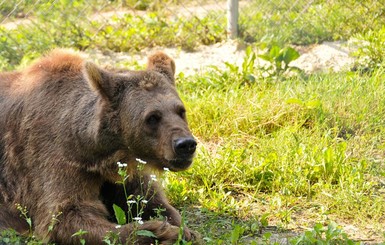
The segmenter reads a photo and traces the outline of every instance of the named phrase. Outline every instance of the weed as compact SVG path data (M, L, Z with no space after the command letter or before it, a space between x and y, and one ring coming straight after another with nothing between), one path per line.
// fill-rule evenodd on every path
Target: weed
M32 229L33 225L32 227L32 219L29 217L28 212L26 207L22 207L20 204L16 204L16 207L19 212L20 212L20 216L27 222L29 229L29 236L32 236L33 233Z
M251 46L248 46L245 51L245 57L241 67L239 67L236 65L232 64L228 62L225 62L225 64L229 70L230 74L234 74L239 79L236 79L245 83L251 83L256 82L256 78L254 74L255 70L254 63L255 65L256 55L254 51L253 51ZM211 68L215 69L215 66Z
M79 239L79 241L81 245L85 245L86 243L85 239L82 238L82 236L88 233L88 232L81 229L80 230L73 234L72 237L78 237Z
M21 206L20 204L16 204L16 208L20 213L20 217L26 221L29 227L29 229L28 234L24 234L24 236L20 236L16 231L12 229L4 230L0 231L0 244L16 244L14 245L25 244L30 245L35 244L33 245L43 244L43 242L36 239L34 235L33 234L33 229L32 231L33 226L31 217L28 215L28 211L26 207Z
M126 188L126 182L128 178L130 178L126 163L117 162L118 166L118 173L122 180L116 182L123 186L127 207L127 213L122 208L115 204L113 204L113 208L114 212L118 225L124 225L130 222L135 222L137 229L133 234L135 236L139 236L156 237L151 231L143 230L139 230L139 225L143 224L142 216L145 207L148 201L152 199L155 193L149 193L152 183L156 181L156 177L152 177L148 183L144 184L143 172L146 162L140 159L136 159L137 161L137 170L140 180L140 186L141 188L140 195L128 195ZM115 236L112 235L112 241L110 240L110 244L115 240ZM133 238L128 238L128 240L135 240L134 236ZM147 185L147 189L143 188Z
M144 223L142 216L147 203L153 199L156 193L151 192L151 185L156 181L158 181L156 175L150 175L150 180L146 180L143 175L144 168L147 163L140 159L136 159L137 163L137 175L135 175L139 180L141 191L140 189L140 194L136 195L128 194L126 188L126 183L129 178L133 178L129 174L126 163L117 162L118 168L118 173L122 180L115 182L119 184L123 186L123 188L127 206L123 208L115 204L113 206L114 213L119 227L130 222L134 225L134 231L131 238L130 236L127 240L133 242L137 236L142 236L156 238L155 234L148 230L142 230L138 228ZM111 232L105 237L104 241L109 244L120 244L119 237L116 233ZM176 244L183 244L187 245L192 243L191 242L187 242L183 239L185 220L182 212L182 223L179 232L179 236ZM154 210L159 216L150 218L154 219L164 219L164 217L160 214L165 210L160 207ZM148 183L144 183L144 181L148 181ZM166 173L169 170L165 169ZM128 211L124 211L125 208Z
M243 227L239 225L235 225L232 230L230 236L230 243L234 245L239 244L238 242L240 238L243 234L245 230L244 229Z
M115 245L120 244L120 239L119 234L115 232L109 231L105 237L104 236L103 242L109 245Z
M274 43L271 44L261 43L260 46L263 50L267 48L267 51L264 53L257 56L268 62L268 66L265 68L262 67L264 71L268 77L280 77L284 73L290 71L300 71L299 67L289 66L292 61L296 60L300 56L298 52L294 49L290 47L280 47L278 44Z
M358 59L355 69L363 71L374 70L379 67L384 66L385 51L383 50L383 46L385 42L385 27L378 30L370 30L362 34L355 34L356 42L357 47L358 45L358 50L354 54Z
M345 244L349 245L360 244L353 241L348 238L347 234L342 231L341 227L337 225L333 222L331 222L326 227L319 223L315 225L311 231L306 231L304 234L297 238L291 239L290 243L294 245L307 244L323 244L327 245L338 244Z
M0 232L0 243L3 244L13 244L17 245L21 244L25 244L25 241L21 238L17 232L11 229L7 230L4 230Z

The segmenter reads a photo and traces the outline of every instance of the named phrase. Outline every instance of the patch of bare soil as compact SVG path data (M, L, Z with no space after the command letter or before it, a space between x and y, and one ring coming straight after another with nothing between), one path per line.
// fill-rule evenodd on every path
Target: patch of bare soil
M298 59L292 62L292 66L296 66L309 73L333 71L336 72L349 69L353 66L355 60L350 54L353 50L352 46L345 42L325 42L319 45L314 45L309 48L305 47L296 47L301 54L301 55Z
M245 56L245 46L236 41L227 41L212 45L199 47L193 52L188 52L175 48L163 48L161 49L175 59L177 66L177 73L182 72L187 75L204 72L214 65L220 69L225 69L225 62L241 66ZM335 71L336 72L352 68L355 59L350 56L352 48L345 42L327 42L320 44L307 47L295 47L302 54L297 60L293 61L291 65L298 67L307 73ZM91 57L99 60L103 63L109 63L113 64L117 62L132 62L145 63L147 56L157 49L146 49L139 53L131 55L127 53L123 53L103 54L95 50L90 52ZM256 63L261 65L265 64L263 60L258 59Z

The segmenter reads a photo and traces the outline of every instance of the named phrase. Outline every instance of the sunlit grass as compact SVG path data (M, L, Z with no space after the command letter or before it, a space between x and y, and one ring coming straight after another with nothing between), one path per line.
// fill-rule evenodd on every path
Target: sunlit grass
M170 176L168 184L169 192L173 202L181 206L192 204L221 216L247 220L257 220L262 214L267 214L271 222L285 228L311 227L315 222L326 222L330 220L336 220L362 228L370 225L377 237L382 235L385 210L383 203L385 199L384 183L385 179L384 161L385 137L385 97L385 72L381 69L370 75L360 75L356 73L313 75L306 78L292 78L280 81L260 80L250 85L238 80L236 75L226 71L214 71L206 74L180 79L178 85L189 110L191 128L200 142L199 152L193 168L177 177ZM210 239L215 235L209 232L211 228L202 232ZM235 226L222 228L229 233ZM181 196L175 193L176 185L178 190Z

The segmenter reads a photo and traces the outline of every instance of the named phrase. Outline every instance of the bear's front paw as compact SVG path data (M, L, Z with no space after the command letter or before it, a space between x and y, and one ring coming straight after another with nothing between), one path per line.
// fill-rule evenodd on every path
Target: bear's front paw
M195 231L191 230L189 230L191 238L192 244L195 245L201 245L205 244L204 240L202 238L201 234Z
M140 230L146 230L151 231L156 237L155 241L156 240L161 244L173 244L177 241L178 241L180 231L180 227L174 226L168 223L169 222L155 221L148 221L139 227ZM185 240L190 241L191 239L191 234L189 230L185 230L182 238ZM146 241L148 241L150 237L138 236L139 245L140 243L141 245L143 240L143 244L147 244Z

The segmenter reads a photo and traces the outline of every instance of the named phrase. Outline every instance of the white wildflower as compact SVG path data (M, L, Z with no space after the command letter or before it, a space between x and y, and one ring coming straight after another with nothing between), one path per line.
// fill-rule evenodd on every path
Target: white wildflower
M137 202L134 200L128 200L127 203L129 204L133 204Z
M121 229L121 225L116 225L115 228L119 229L120 227Z
M127 163L125 163L117 162L118 167L120 168L127 167Z
M141 217L134 217L133 220L137 221L138 224L142 224L145 222L143 222Z
M157 176L155 174L151 174L153 175L150 175L151 180L153 181L157 181Z
M136 158L136 160L137 162L142 164L146 164L147 162L138 158Z
M141 202L144 204L147 204L148 202L148 201L143 199Z
M168 171L170 171L170 169L166 167L164 167L163 170L167 172Z

